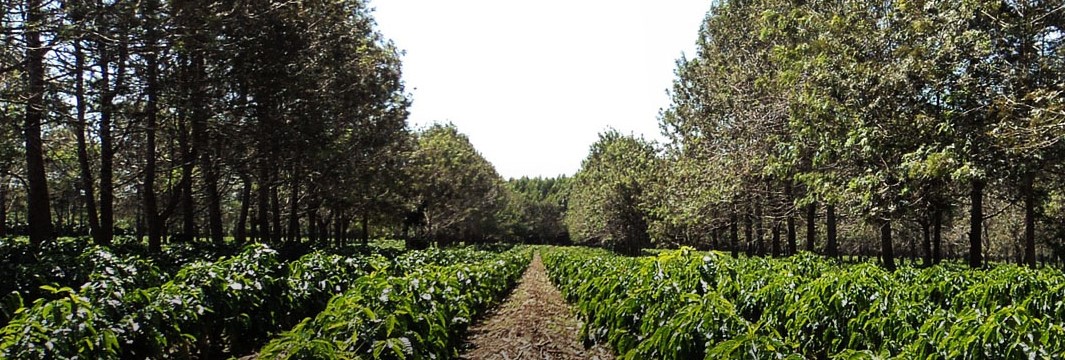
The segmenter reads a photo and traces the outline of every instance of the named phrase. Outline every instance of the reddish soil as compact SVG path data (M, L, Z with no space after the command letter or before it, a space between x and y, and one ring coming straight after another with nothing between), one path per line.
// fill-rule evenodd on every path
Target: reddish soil
M559 359L563 360L614 359L614 355L604 346L596 346L586 350L580 340L578 322L574 312L563 299L558 289L550 282L540 257L537 253L517 286L503 303L485 318L471 327L467 335L466 352L459 358L470 360Z

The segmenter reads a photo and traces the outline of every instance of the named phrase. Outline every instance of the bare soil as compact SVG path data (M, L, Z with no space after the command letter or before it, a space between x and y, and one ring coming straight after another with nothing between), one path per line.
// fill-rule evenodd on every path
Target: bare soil
M550 282L539 254L535 254L533 260L516 287L504 302L491 313L470 328L467 335L465 351L460 358L470 360L559 359L563 360L614 359L614 355L604 346L598 345L586 350L579 338L579 327L575 313L565 301L557 288Z

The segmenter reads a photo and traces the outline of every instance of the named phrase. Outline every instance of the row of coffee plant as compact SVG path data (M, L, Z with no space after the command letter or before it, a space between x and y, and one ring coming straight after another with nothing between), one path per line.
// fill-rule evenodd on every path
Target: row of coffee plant
M551 278L570 302L575 304L584 322L582 334L587 341L609 343L624 359L815 358L916 358L1011 359L1052 358L1065 352L1065 277L1060 270L1027 268L1007 265L975 270L948 265L924 269L903 268L891 273L873 264L842 265L807 254L783 259L733 258L717 253L702 253L684 249L646 257L620 257L600 250L551 248L542 253Z
M517 247L504 252L470 252L466 261L456 261L450 265L430 264L414 267L406 275L395 276L385 272L375 272L358 279L349 290L331 300L327 308L312 319L307 319L267 344L258 355L264 359L439 359L456 358L462 335L474 317L484 313L491 305L499 301L518 279L530 260L531 250L526 247Z
M7 324L15 311L23 305L53 294L51 290L64 287L77 287L91 280L108 276L122 266L134 266L137 278L144 281L137 285L157 286L168 279L184 266L194 261L205 261L236 254L240 249L228 243L224 244L199 243L195 244L175 243L164 246L162 252L149 254L143 246L139 246L127 241L117 241L111 248L92 245L91 240L86 238L62 238L35 248L29 245L24 238L8 238L0 242L0 274L4 274L0 281L0 326ZM116 266L115 262L120 262L121 266Z
M109 256L115 263L98 262L90 280L79 288L45 286L50 294L17 311L10 323L0 331L0 357L21 358L67 358L75 355L94 358L216 358L253 352L273 335L322 310L332 296L346 290L362 276L371 273L402 275L421 267L436 264L452 264L491 257L491 253L471 249L439 250L433 249L396 255L390 249L381 251L396 258L390 259L379 254L347 256L316 251L284 264L277 252L262 245L251 245L238 255L211 262L199 261L187 265L166 282L160 281L160 272L138 257Z

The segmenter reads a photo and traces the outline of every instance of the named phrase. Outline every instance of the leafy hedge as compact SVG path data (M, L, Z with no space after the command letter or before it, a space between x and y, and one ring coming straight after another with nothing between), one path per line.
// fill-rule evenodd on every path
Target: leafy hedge
M758 258L736 259L716 253L699 253L686 249L664 252L654 257L624 258L597 250L555 248L544 251L543 257L552 279L570 302L575 303L585 322L582 331L588 341L608 342L626 359L759 358L942 358L1003 359L1052 358L1065 352L1065 277L1059 270L1035 270L1007 265L988 270L971 270L940 266L927 269L906 268L892 273L870 264L842 266L808 254L780 260Z
M398 262L399 266L411 266L405 276L394 276L386 271L377 271L356 280L351 289L332 299L325 310L312 319L307 319L269 343L261 350L260 357L266 359L354 359L371 358L404 359L454 358L463 333L473 317L483 312L512 286L530 260L530 249L521 247L501 253L467 250L447 250L448 256L436 250L414 254ZM450 265L439 265L448 263L448 258L454 262Z

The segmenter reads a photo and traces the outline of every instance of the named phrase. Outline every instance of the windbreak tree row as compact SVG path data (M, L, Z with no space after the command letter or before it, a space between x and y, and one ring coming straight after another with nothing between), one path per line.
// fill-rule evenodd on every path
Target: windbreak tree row
M626 238L638 245L649 237L659 246L687 245L758 255L792 255L805 250L831 256L878 256L887 269L894 269L899 255L932 264L946 258L963 258L973 267L984 266L986 258L1036 265L1039 259L1061 261L1065 251L1063 220L1065 152L1065 48L1062 35L1065 11L1057 1L800 1L719 1L709 10L699 34L696 54L678 60L671 104L659 116L666 142L645 165L633 164L648 151L632 150L615 160L599 155L619 142L615 133L604 134L574 179L567 222L576 241ZM618 237L617 230L646 228L649 236Z
M401 77L401 51L377 31L368 0L288 1L273 0L227 1L152 0L141 2L0 0L0 171L0 235L27 235L34 250L58 236L91 236L98 245L110 245L117 236L132 236L158 254L164 242L183 243L204 239L220 244L231 237L240 245L255 241L272 244L282 253L308 240L312 246L342 246L357 238L409 235L416 243L531 239L538 236L524 226L543 217L517 195L453 125L435 125L413 132L406 123L410 99Z
M405 122L409 100L400 79L399 51L376 30L366 1L253 1L247 2L160 0L141 2L113 1L3 1L4 39L0 102L5 130L3 178L3 191L25 187L34 190L14 202L27 206L28 222L16 224L38 245L56 235L91 234L98 244L110 244L115 232L147 236L150 247L157 251L164 236L183 241L202 236L221 243L225 236L278 243L307 235L316 238L335 237L358 215L384 208L398 172L404 150L411 146Z

